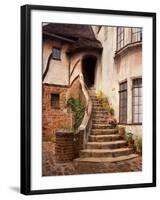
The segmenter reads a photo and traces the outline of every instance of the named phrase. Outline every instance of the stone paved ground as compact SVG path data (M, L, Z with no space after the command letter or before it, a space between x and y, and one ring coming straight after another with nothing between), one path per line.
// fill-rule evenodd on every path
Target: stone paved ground
M73 162L63 163L56 163L55 158L55 144L51 142L43 142L43 152L42 157L43 155L42 163L43 161L43 168L42 166L43 172L43 176L47 176L64 175L72 175L77 174L76 170L75 169ZM138 157L126 162L127 166L129 161L130 170L128 171L141 171L142 167L142 158L140 157Z
M52 142L43 142L42 153L43 151L42 157L42 161L43 165L42 170L42 175L45 176L63 175L71 175L75 174L75 169L73 163L74 162L62 163L56 163L55 158L55 144Z

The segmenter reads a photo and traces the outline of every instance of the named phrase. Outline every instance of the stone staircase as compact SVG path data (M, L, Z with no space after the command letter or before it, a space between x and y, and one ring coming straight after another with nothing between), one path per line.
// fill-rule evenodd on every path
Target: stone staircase
M129 164L130 164L130 160L137 157L137 156L138 155L133 153L133 149L128 147L126 141L119 135L117 130L113 126L108 123L109 114L107 112L101 105L97 99L96 94L95 96L95 91L93 89L89 91L90 96L92 100L93 112L91 132L89 136L87 144L85 149L81 150L80 154L80 158L78 158L74 160L75 166L76 169L79 174L98 173L119 172L125 172L130 171Z

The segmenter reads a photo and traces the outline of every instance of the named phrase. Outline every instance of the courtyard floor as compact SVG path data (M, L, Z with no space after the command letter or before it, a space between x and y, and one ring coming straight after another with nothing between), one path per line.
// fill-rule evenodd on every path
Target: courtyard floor
M55 144L52 142L43 142L42 153L43 158L42 159L42 175L45 176L65 175L73 175L78 174L75 169L74 164L73 162L61 163L56 163L55 158ZM128 171L141 171L142 169L142 157L140 156L138 157L133 159L129 161L130 163L130 170Z

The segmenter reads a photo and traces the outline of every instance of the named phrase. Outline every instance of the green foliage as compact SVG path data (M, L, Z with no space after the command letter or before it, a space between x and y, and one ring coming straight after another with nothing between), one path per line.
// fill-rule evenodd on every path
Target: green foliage
M78 99L73 98L69 98L67 101L67 106L70 107L73 113L74 117L74 125L73 125L75 130L77 130L81 123L83 119L85 111L85 108L81 101Z
M107 103L108 105L108 97L106 97L102 91L98 91L96 97L97 95L97 98L102 105L102 106L106 106Z
M127 142L133 141L133 133L131 132L127 132L126 135Z
M114 115L114 111L113 107L109 107L109 111L111 115Z
M142 138L140 138L136 137L135 140L135 148L137 152L141 154L142 152Z
M108 111L111 115L114 115L114 111L113 107L110 106L109 103L108 97L106 96L105 95L102 91L98 91L96 96L97 96L98 101L102 104L102 107Z

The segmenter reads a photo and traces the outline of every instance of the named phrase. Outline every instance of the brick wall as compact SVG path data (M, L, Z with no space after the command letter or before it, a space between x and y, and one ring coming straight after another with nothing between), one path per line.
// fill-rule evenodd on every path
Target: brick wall
M73 160L75 156L74 149L74 132L72 131L59 130L56 132L56 136L55 153L56 161L59 162L68 162Z
M50 140L57 130L63 128L71 128L72 126L72 115L67 109L65 105L66 100L66 96L68 89L68 87L64 87L55 85L43 84L43 102L42 115L43 133L43 140ZM59 108L57 109L53 109L51 106L51 94L59 94Z
M57 163L58 162L68 162L72 161L80 156L80 150L84 149L83 148L83 139L84 135L83 132L78 133L80 134L76 134L72 131L62 130L57 130L55 134L56 134L55 154L55 155Z

